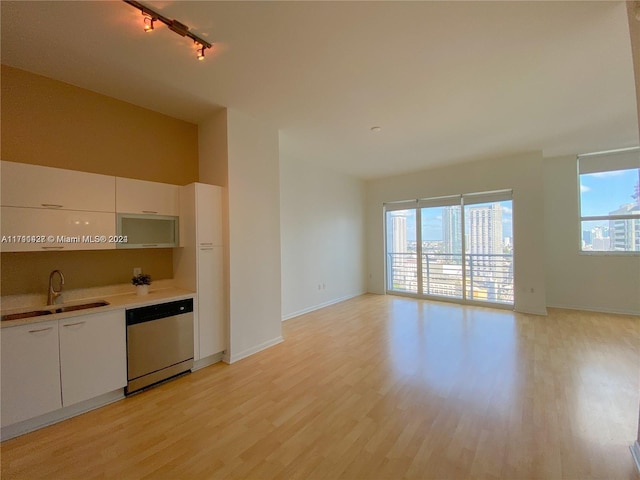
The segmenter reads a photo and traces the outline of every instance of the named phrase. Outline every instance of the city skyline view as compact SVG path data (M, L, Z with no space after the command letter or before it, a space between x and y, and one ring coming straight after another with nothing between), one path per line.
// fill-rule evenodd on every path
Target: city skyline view
M579 175L580 189L580 215L582 219L581 226L581 250L586 251L615 251L619 252L632 251L640 251L640 169L636 168L583 174ZM586 217L609 216L607 219L585 220ZM638 215L638 219L628 217L628 215ZM615 219L625 214L626 218Z
M512 201L508 200L460 205L424 206L386 212L387 285L390 291L415 293L421 295L436 296L495 303L513 304L513 245L511 235ZM419 212L422 220L418 236L416 221Z
M434 208L422 209L422 222L423 242L430 241L442 241L444 237L443 228L443 218L440 209ZM503 202L498 202L502 210L502 234L503 240L507 238L512 238L512 212L511 201L505 201ZM407 219L407 238L415 241L416 237L416 209L398 211L397 215L401 215ZM478 204L465 207L467 208L474 207L479 207L485 204Z

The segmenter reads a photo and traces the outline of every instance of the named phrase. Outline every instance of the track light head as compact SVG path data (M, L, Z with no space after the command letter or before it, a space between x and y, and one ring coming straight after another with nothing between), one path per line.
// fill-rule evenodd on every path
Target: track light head
M154 30L154 22L158 19L151 16L144 14L144 30L146 33L151 32Z
M197 57L200 61L204 60L205 55L205 51L206 47L205 46L200 44L197 42L195 42L196 46Z

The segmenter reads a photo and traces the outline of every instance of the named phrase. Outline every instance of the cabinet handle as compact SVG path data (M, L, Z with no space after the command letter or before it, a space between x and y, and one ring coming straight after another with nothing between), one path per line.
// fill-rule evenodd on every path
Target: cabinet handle
M81 322L77 322L68 324L63 324L64 327L68 327L73 326L84 324L87 322L85 321L79 321Z
M148 214L155 214L159 213L156 211L152 211L144 210L141 212Z
M200 250L205 251L213 250L213 247L200 247Z
M211 246L214 244L211 242L201 242L200 245L205 246Z
M32 330L29 330L28 333L34 333L46 331L51 330L54 328L52 327L48 327L44 328Z
M63 206L64 205L54 204L42 204L40 205L46 208L62 208Z
M64 249L64 246L43 246L42 249L47 250L59 250Z

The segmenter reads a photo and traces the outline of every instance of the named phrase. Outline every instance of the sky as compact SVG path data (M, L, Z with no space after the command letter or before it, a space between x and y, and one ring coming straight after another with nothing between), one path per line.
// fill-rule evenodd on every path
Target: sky
M636 202L632 196L639 181L638 177L640 169L630 169L628 170L622 170L589 174L584 174L580 176L580 190L581 216L587 216L608 215L609 213L618 209L623 205Z

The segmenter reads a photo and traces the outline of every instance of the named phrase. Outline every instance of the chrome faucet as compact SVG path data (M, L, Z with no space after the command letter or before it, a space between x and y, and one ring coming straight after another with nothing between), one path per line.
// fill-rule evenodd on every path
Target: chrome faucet
M47 300L47 305L54 305L56 298L62 295L62 288L64 284L64 277L61 271L57 270L53 270L50 274L49 279L48 295ZM58 274L59 278L59 286L58 290L55 290L53 284L53 279L56 273Z

